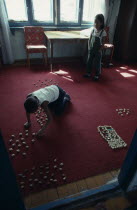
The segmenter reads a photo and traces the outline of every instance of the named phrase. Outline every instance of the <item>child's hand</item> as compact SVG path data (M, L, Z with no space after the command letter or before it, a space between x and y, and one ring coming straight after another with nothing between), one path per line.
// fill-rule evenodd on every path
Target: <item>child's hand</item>
M40 129L36 135L37 137L41 137L45 134L44 133L42 129Z
M31 123L27 122L24 124L24 127L28 129L31 125Z

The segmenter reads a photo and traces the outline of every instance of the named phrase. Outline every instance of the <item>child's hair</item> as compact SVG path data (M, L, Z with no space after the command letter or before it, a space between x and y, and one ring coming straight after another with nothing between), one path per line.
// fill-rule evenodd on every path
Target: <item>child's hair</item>
M31 96L27 98L24 104L25 109L27 113L35 113L33 112L37 111L39 105L38 102L36 98L32 96Z
M101 29L104 29L105 25L104 20L104 15L102 14L98 14L95 16L95 20L98 20L102 25L101 24Z

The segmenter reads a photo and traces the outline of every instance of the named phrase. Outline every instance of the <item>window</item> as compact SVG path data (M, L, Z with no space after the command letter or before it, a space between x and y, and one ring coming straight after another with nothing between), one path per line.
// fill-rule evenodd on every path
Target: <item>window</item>
M91 22L91 21L93 22L96 15L102 13L100 14L104 14L105 12L105 0L84 0L83 11L83 19L82 17L83 22Z
M26 5L24 0L5 0L5 1L7 8L8 15L8 19L14 21L26 21L28 20L26 10Z
M30 26L28 25L53 26L57 27L62 26L72 26L85 27L90 26L93 24L95 15L99 13L105 13L105 10L106 0L5 0L10 26Z
M32 0L33 6L33 12L34 20L39 21L47 22L51 22L52 24L53 20L53 0Z
M79 7L79 0L60 0L60 22L67 22L74 23L78 23Z

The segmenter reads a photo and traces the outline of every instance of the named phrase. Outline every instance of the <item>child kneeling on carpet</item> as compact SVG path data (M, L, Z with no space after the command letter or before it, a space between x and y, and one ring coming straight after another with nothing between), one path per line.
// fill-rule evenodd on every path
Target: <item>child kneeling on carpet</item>
M67 103L68 102L70 102L70 97L63 89L58 86L54 85L51 85L33 92L27 96L24 106L26 111L27 121L24 125L25 128L29 128L31 125L30 114L36 112L39 106L44 109L44 111L47 115L48 120L47 120L45 125L38 131L37 136L41 136L43 135L45 130L50 122L52 117L50 110L50 109L53 110L56 115L58 115L62 114Z
M94 80L96 81L98 80L101 73L101 65L102 51L105 41L106 37L106 33L104 29L104 16L101 14L97 14L95 18L94 27L92 31L89 39L88 48L88 57L87 62L86 75L85 73L84 77L89 78L91 77L92 68L93 62L94 60L94 64L96 72L95 75Z

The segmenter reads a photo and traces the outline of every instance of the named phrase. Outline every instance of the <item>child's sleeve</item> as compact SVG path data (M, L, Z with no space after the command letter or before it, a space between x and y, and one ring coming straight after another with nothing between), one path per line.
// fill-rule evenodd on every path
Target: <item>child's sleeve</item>
M89 40L91 39L93 32L94 29L92 28L90 33Z

